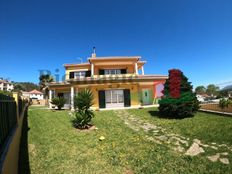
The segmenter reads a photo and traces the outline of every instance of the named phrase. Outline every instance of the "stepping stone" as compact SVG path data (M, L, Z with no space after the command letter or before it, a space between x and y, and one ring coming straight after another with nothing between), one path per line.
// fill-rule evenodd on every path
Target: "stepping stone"
M210 161L215 162L219 159L220 155L218 152L216 155L206 157L210 160Z
M229 164L229 160L226 158L221 158L219 159L221 163L222 162L224 164Z
M195 156L201 153L205 152L203 148L199 146L200 145L194 142L191 146L187 151L185 154L191 156Z
M196 143L200 145L201 143L202 142L198 139L196 139L192 140Z
M227 156L228 154L228 152L224 152L219 154Z
M162 135L158 137L157 138L162 141L166 141L168 138L166 136Z
M158 130L153 130L153 133L158 133L160 131Z
M215 146L209 146L213 149L217 150L219 149Z

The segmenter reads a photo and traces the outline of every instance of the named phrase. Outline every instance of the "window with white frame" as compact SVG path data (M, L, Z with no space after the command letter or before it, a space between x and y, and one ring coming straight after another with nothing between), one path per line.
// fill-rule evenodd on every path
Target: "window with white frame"
M121 69L105 69L104 71L106 72L103 74L108 75L112 75L121 74Z
M74 78L76 78L85 77L86 75L86 71L76 71L78 72L74 72Z

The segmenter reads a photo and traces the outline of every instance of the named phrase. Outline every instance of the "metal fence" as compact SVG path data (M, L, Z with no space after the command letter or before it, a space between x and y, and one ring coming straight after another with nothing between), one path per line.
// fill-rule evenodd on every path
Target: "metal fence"
M232 113L232 105L229 105L229 106L222 109L223 108L220 108L218 103L208 103L206 104L202 104L200 105L200 109L208 110L212 111L225 112Z
M1 156L4 146L4 145L8 137L12 130L16 127L17 123L17 112L16 103L13 97L8 96L1 94L0 95L0 154Z

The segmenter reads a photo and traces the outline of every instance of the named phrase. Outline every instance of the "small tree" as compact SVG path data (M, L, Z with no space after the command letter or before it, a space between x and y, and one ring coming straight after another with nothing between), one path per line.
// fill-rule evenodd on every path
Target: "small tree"
M85 91L81 91L75 96L74 101L74 106L77 110L75 114L74 126L81 129L85 129L90 127L91 126L90 124L91 120L94 116L94 114L92 110L90 110L90 108L93 104L93 95L91 91L87 89L83 90Z
M195 89L195 93L198 94L205 94L206 92L206 88L203 86L197 86Z
M47 74L42 74L41 76L40 74L39 81L39 86L40 90L43 90L44 91L45 99L49 98L48 97L49 90L47 84L48 83L50 83L54 81L54 79L51 75Z
M66 101L63 97L56 97L52 99L51 104L53 104L57 106L58 110L62 110L61 109L64 105Z
M197 111L199 107L199 103L197 100L196 95L192 90L192 86L191 84L181 71L177 69L171 69L173 70L169 70L169 77L166 82L164 86L164 92L163 90L164 95L160 101L159 102L159 110L161 115L164 116L172 118L182 118L186 117L191 116Z
M206 92L209 96L214 97L218 95L219 93L219 87L213 84L209 84L207 87Z

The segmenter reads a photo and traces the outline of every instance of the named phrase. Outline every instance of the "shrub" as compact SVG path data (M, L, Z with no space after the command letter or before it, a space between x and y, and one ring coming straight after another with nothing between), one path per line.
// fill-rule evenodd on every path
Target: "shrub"
M219 106L223 111L224 108L228 108L231 103L232 102L228 99L222 98L222 100L221 98L219 102Z
M169 70L169 77L166 82L164 86L164 90L163 91L164 95L160 101L159 99L159 111L162 116L165 116L171 118L182 118L186 117L193 116L195 112L199 109L199 103L196 97L196 95L192 90L192 86L190 82L188 82L188 79L180 70L176 69L171 69L173 70Z
M57 106L58 110L62 110L61 109L64 105L66 101L63 97L56 97L52 99L51 104L55 104L53 105Z
M77 110L75 114L76 119L75 117L74 123L73 121L75 127L82 129L89 128L87 127L91 126L90 124L91 120L94 116L94 114L92 110L90 110L90 108L93 104L93 95L91 91L89 90L85 90L80 92L75 96L74 101L74 106Z

